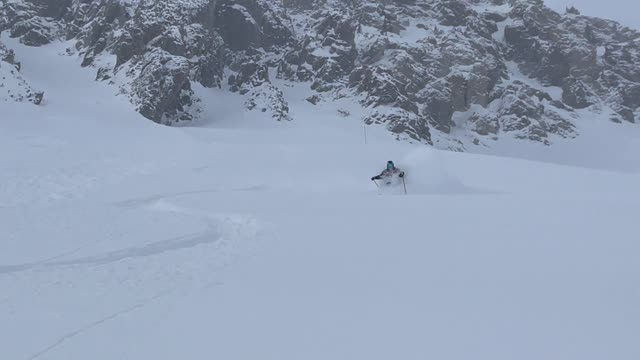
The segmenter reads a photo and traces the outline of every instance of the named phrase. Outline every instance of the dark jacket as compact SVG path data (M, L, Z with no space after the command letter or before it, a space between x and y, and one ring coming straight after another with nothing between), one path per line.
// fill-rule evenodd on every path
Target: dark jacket
M379 175L372 177L372 180L379 180L385 178L391 177L397 174L400 178L404 177L404 172L399 169L394 167L393 169L386 169L382 171Z

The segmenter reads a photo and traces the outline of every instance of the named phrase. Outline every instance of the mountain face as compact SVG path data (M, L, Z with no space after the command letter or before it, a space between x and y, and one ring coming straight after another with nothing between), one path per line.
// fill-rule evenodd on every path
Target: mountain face
M316 93L307 100L313 104L347 97L369 109L363 121L368 124L382 124L399 137L462 151L469 144L490 146L493 141L508 137L551 144L554 139L578 137L577 125L583 117L597 114L614 122L634 122L640 108L640 33L610 21L580 15L574 8L561 15L544 6L542 0L100 0L4 0L0 8L0 29L26 45L39 46L60 39L76 41L67 53L82 57L82 65L96 68L96 80L110 82L129 98L143 116L166 125L199 118L201 102L193 86L223 87L244 97L247 110L262 111L278 121L292 120L287 100L279 87L287 81L307 83ZM20 77L18 61L0 44L0 63L3 82L14 81L14 99L40 102L43 97Z

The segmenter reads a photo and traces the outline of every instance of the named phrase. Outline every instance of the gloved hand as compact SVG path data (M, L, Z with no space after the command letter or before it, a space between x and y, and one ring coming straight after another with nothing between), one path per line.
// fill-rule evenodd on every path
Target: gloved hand
M379 177L377 176L375 176L371 178L371 182L372 181L379 179Z
M400 178L403 178L405 174L404 172L401 172L399 175Z

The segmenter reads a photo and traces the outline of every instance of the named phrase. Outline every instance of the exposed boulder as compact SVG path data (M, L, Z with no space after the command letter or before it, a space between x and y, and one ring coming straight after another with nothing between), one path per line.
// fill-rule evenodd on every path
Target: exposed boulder
M573 77L570 77L564 80L562 90L563 88L562 100L564 103L574 108L581 109L597 104L599 100L597 96L587 84Z
M302 81L312 81L311 88L320 92L325 92L338 88L344 80L351 72L355 65L357 54L355 43L355 27L349 18L336 13L326 12L316 14L317 19L311 27L310 35L306 35L297 43L293 49L287 52L278 66L278 77L289 80Z
M231 68L237 70L235 74L229 77L228 82L230 90L245 96L245 106L248 111L258 111L270 114L272 118L278 121L286 121L291 120L289 113L289 106L284 97L283 92L271 83L270 79L268 66L257 60L255 54L252 56L245 53L245 56L239 56L232 65Z
M488 107L472 113L467 121L470 125L470 129L479 135L490 136L495 139L501 133L508 133L515 138L531 140L549 145L553 134L565 138L571 138L577 136L573 123L568 110L557 108L552 98L548 93L534 88L519 81L514 81L505 87L497 89L496 99Z
M130 95L142 115L158 123L167 124L182 120L192 120L192 115L185 109L193 104L191 85L189 80L190 66L188 60L183 57L173 55L161 49L156 48L137 59L132 63L129 71L137 74L130 87Z
M292 41L292 35L289 28L284 22L285 18L275 3L262 0L222 0L217 4L214 24L230 50L245 50L251 47L256 47L268 48L287 45Z
M384 124L388 130L395 134L398 139L408 139L414 141L432 144L431 136L427 119L419 117L412 113L407 111L394 109L385 107L379 107L368 115L364 120L366 125L379 124Z

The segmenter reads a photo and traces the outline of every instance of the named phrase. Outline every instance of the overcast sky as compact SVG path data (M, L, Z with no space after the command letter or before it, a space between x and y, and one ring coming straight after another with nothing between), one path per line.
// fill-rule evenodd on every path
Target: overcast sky
M544 0L548 6L558 11L564 12L565 8L572 5L576 7L583 15L594 16L611 19L621 22L624 25L640 29L640 0Z

